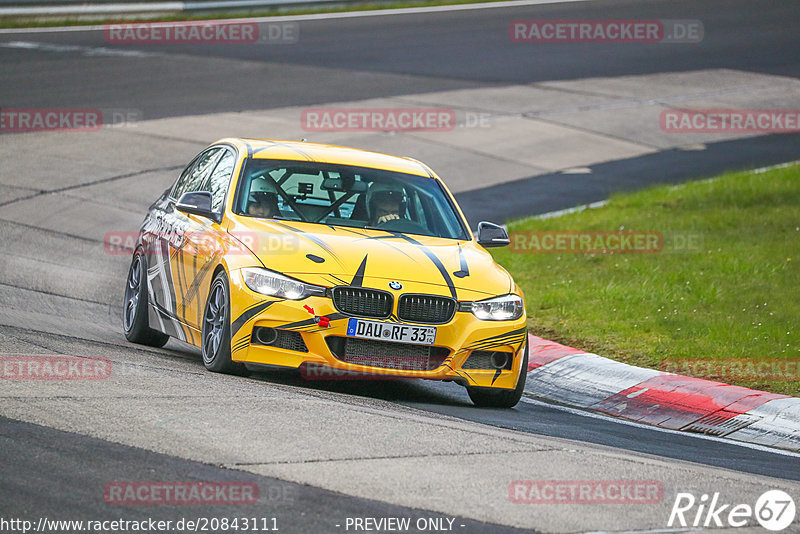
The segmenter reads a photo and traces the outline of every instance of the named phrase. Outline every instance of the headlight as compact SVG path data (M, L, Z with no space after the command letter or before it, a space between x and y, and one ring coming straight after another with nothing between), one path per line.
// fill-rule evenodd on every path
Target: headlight
M324 287L307 284L268 270L261 268L244 268L242 271L245 284L253 291L266 295L294 300L300 300L313 295L318 295L323 296L327 293Z
M507 320L515 320L522 316L524 309L522 298L516 295L511 294L471 303L471 312L478 318L482 320L492 320L496 321Z

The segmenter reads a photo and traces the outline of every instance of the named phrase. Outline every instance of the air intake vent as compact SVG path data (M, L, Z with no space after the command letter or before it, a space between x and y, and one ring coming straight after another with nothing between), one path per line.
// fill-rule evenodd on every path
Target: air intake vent
M327 336L326 341L331 351L338 360L348 363L378 368L420 371L432 371L441 366L450 352L447 348L412 344L388 342L337 336Z

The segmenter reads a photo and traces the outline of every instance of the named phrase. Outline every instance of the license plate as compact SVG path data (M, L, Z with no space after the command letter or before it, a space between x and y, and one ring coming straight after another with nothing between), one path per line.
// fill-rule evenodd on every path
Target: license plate
M348 322L347 335L351 337L363 338L384 341L390 341L415 344L430 345L434 343L436 335L436 327L428 326L416 326L396 323L372 321L360 319L350 318Z

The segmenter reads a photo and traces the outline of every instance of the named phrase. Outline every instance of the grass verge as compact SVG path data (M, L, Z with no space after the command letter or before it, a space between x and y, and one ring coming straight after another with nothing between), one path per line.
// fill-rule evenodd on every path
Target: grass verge
M508 224L513 246L494 252L495 258L511 272L526 294L530 330L535 334L625 362L800 397L800 171L800 164L758 173L748 172L726 174L711 180L651 188L638 192L613 196L605 206L549 219L524 219ZM644 243L655 234L664 249L649 253L620 253L612 236L593 232L640 232ZM607 253L569 252L572 235L588 235L593 247L599 234L605 241ZM562 247L544 235L562 235ZM547 246L558 248L559 252L541 253Z

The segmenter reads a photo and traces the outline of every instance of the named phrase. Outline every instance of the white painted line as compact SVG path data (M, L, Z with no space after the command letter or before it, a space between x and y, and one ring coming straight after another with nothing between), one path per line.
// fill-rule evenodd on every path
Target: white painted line
M422 14L440 12L450 12L541 5L564 3L588 2L594 0L512 0L510 1L422 7L328 13L235 19L212 19L201 21L195 20L191 23L205 22L211 24L240 23L259 23L320 20L399 15ZM0 29L0 34L43 33L102 31L106 25L89 25L85 26L50 27L44 28L16 28ZM0 14L4 14L1 7ZM174 2L179 5L183 2Z
M670 528L647 530L625 531L588 531L583 534L651 534L668 533L681 532L700 531L705 530L701 527L679 527L675 528Z
M533 216L532 219L547 219L554 218L573 213L605 206L608 202L608 200L603 200L592 203L550 212Z
M719 437L670 429L636 422L625 419L612 417L602 414L561 405L562 404L552 404L534 399L524 395L521 401L531 404L543 407L547 407L575 415L641 428L670 434L723 443L742 447L763 452L767 452L780 455L800 458L800 453L770 447L751 443L727 439Z
M800 164L800 160L793 161L755 169L751 172L754 174L760 174L771 170L789 167L795 165Z
M547 219L554 218L586 210L605 206L609 200L603 200L595 202L555 211L545 213L532 216L531 219ZM800 164L800 160L794 160L794 161L758 168L751 171L754 174L760 174L771 170L789 167ZM671 187L674 189L685 187L689 183L708 183L719 179L716 177L700 180L693 180L689 182L678 184ZM561 171L563 174L571 168L565 171Z
M86 56L147 57L157 55L134 50L117 49L102 47L91 47L75 45L64 45L26 41L12 41L5 43L0 42L0 48L5 48L35 50L47 52L65 53L76 52L81 53Z
M157 3L140 3L93 5L92 4L40 6L0 8L0 16L25 16L48 15L76 15L99 14L111 14L141 12L172 11L183 11L184 2L159 2Z

